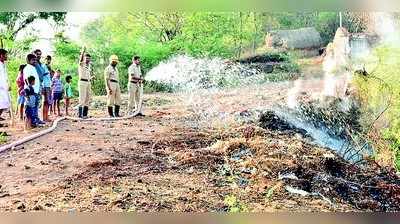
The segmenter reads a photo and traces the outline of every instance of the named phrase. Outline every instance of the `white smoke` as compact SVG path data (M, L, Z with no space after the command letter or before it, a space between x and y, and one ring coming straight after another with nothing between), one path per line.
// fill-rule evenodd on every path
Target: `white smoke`
M298 105L298 101L297 99L300 94L303 90L303 80L301 79L297 79L299 80L294 81L294 87L292 88L288 91L287 102L287 106L292 109L296 108Z
M398 26L398 22L397 24L394 17L391 13L383 12L374 12L376 13L372 13L372 18L374 25L374 31L380 38L382 43L399 46L400 36Z
M322 67L324 80L323 81L321 90L317 91L309 92L308 95L315 99L323 99L325 97L335 97L344 99L346 96L346 91L351 78L350 65L350 52L351 54L349 34L346 29L339 28L336 33L333 42L328 45L326 49L326 53L323 60ZM287 104L288 107L293 109L298 106L298 100L300 92L305 92L304 81L300 80L294 81L294 87L288 91Z

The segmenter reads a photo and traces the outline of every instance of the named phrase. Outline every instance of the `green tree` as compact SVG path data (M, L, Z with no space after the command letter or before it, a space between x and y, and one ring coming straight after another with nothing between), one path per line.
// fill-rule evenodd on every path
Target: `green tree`
M6 31L2 33L1 39L6 39L15 40L18 33L38 19L44 19L46 20L51 19L58 24L63 24L66 16L66 12L29 12L31 13L25 12L0 12L0 23L6 26Z
M129 13L130 16L134 18L135 23L142 25L147 31L152 33L160 42L167 42L172 40L176 37L182 33L182 27L184 23L184 14L179 12L164 12L160 13L146 12L136 12L134 13Z

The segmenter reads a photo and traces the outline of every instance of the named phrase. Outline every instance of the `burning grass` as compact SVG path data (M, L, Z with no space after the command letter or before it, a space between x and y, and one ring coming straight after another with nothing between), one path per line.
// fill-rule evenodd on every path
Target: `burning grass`
M394 173L378 166L372 162L365 166L361 167L353 165L343 160L337 155L322 148L316 147L290 135L270 133L266 132L264 136L256 136L250 139L242 138L236 138L214 144L215 149L224 151L226 163L224 165L225 175L230 176L236 186L233 190L239 195L244 195L240 198L246 205L258 201L266 207L282 210L290 210L294 208L300 210L326 210L335 211L358 210L381 211L396 211L400 210L399 203L398 186L400 180ZM283 203L289 200L296 203Z

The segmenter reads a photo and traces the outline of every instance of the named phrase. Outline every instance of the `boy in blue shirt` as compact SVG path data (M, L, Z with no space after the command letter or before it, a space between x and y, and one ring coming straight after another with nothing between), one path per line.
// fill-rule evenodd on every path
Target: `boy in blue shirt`
M60 107L60 102L63 98L63 94L64 90L62 81L61 80L61 76L62 72L59 70L57 70L53 78L52 82L53 98L53 107L54 111L55 111L57 107L57 115L60 116L61 116Z
M39 126L38 119L36 119L36 113L37 107L36 109L37 94L36 94L33 86L35 85L35 77L33 76L29 76L27 80L28 84L27 88L24 89L25 103L25 113L26 121L25 119L26 124L25 125L29 127L35 127Z

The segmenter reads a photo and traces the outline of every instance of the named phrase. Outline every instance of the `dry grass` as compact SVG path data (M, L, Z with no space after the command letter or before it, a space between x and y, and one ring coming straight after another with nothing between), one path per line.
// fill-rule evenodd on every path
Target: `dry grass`
M390 168L395 167L395 152L392 151L389 144L386 140L382 139L381 135L378 130L374 129L369 133L368 137L371 141L374 147L375 153L375 157L374 159L379 165Z

